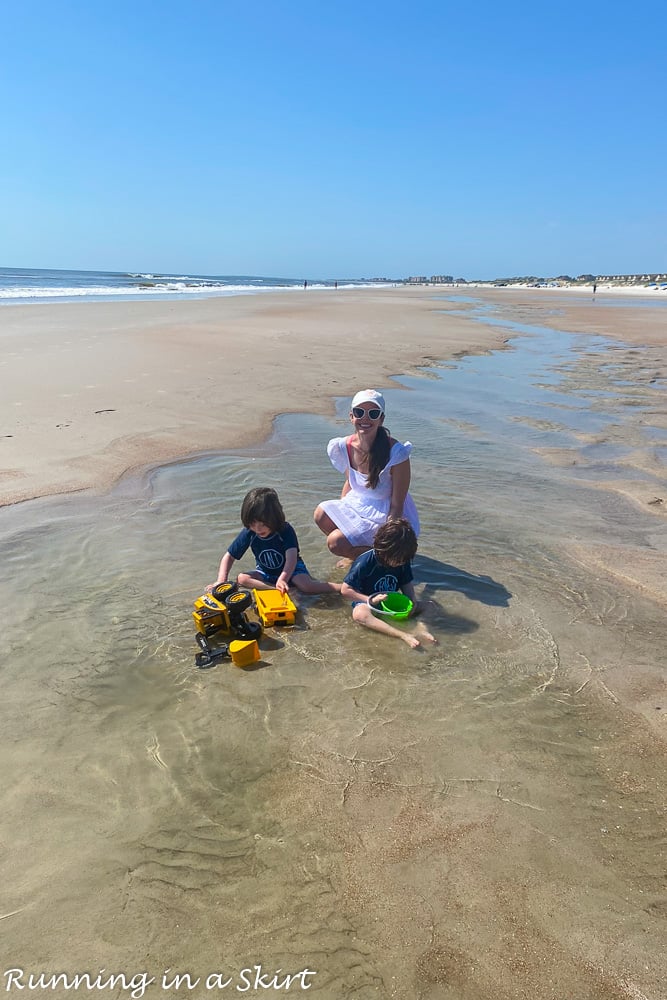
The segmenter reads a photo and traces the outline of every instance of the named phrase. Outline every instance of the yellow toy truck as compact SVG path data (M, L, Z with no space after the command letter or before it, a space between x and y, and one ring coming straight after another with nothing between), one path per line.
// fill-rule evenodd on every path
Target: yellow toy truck
M253 590L257 616L265 628L276 625L294 625L297 609L289 596L276 589L260 590Z
M192 613L196 629L196 641L200 648L195 657L195 664L202 669L213 666L216 661L230 654L229 645L218 641L220 633L238 640L258 640L264 627L294 625L297 608L288 595L275 589L250 591L239 587L235 582L229 581L218 585L210 592L196 599ZM259 621L250 621L245 612L253 606Z
M245 612L254 604L251 592L238 587L235 582L226 582L217 586L210 592L196 599L192 613L196 629L196 639L201 651L195 656L195 662L198 667L205 668L212 666L215 661L229 654L228 644L215 642L215 638L221 633L242 640L256 640L262 635L262 625L258 622L249 620ZM214 647L210 642L211 638L215 643Z

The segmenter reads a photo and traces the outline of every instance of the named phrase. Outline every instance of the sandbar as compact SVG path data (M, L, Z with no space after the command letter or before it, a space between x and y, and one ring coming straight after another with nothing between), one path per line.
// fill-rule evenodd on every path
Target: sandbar
M536 290L412 288L401 286L352 290L276 293L191 300L86 302L2 306L0 313L0 506L58 493L107 489L126 472L204 452L243 446L266 437L276 415L289 412L334 413L335 398L349 396L361 386L388 387L393 377L454 357L496 349L510 336L501 327L485 325L457 295L510 306L515 320L620 338L628 343L660 345L667 340L664 310L650 301L639 311L605 306L604 295L584 302L580 294L560 292L554 309L545 308L545 297Z

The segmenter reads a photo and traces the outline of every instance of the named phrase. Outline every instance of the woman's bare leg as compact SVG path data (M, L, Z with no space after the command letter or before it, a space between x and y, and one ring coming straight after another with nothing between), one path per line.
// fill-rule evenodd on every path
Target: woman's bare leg
M342 532L322 508L318 506L313 514L315 522L322 532L327 535L327 545L332 554L352 561L364 552L369 550L370 546L353 546ZM337 565L344 565L343 562Z
M314 520L316 524L324 534L328 536L332 531L336 530L336 525L326 513L321 506L318 506L314 513Z
M332 554L348 559L352 561L365 552L369 550L372 546L353 546L340 530L336 528L327 536L327 545Z

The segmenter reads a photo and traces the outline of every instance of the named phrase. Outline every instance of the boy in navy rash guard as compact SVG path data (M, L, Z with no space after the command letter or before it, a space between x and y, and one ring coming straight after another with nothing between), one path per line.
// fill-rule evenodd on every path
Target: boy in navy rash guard
M389 520L377 530L372 549L359 556L354 562L343 582L341 593L343 597L352 600L353 619L366 627L401 639L412 648L420 646L420 638L436 643L436 638L421 625L418 630L419 635L402 631L373 614L373 607L379 605L388 593L401 591L414 603L413 614L419 613L421 607L416 600L411 562L417 550L417 540L414 530L406 518L394 518Z
M256 560L256 571L249 573L240 573L237 578L238 585L256 589L277 589L285 594L291 584L303 593L316 594L341 591L341 584L315 580L310 575L300 555L296 533L286 519L276 491L270 488L257 488L250 491L242 501L241 518L244 528L229 546L220 563L217 580L206 588L209 593L215 586L227 581L233 563L244 556L249 546Z

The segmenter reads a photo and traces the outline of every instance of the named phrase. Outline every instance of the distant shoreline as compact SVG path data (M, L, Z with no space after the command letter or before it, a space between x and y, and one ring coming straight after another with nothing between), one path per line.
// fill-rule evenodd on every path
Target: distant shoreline
M434 282L415 283L406 287L426 287L451 290L456 293L466 289L483 289L502 292L506 289L512 291L555 292L553 291L580 293L589 295L593 293L593 282L584 284L578 283L562 283L547 281L538 284L517 282L468 282L454 285ZM626 283L620 282L597 282L595 288L595 294L602 293L637 295L645 295L656 300L667 299L667 282L653 285L649 284Z
M59 269L0 267L0 305L91 301L95 302L132 301L193 300L213 297L278 293L312 293L332 291L340 292L394 288L410 290L417 288L437 288L460 293L460 289L561 290L583 293L646 294L660 299L667 290L667 273L647 273L631 275L580 275L576 278L564 275L549 278L531 276L480 280L456 279L449 275L415 276L396 278L379 277L365 278L291 278L249 275L213 275L91 271Z

